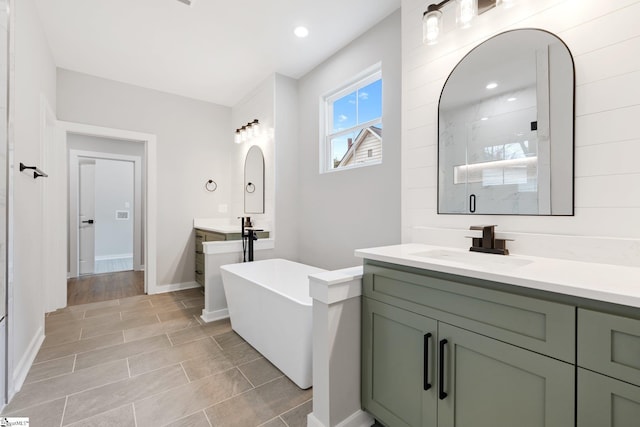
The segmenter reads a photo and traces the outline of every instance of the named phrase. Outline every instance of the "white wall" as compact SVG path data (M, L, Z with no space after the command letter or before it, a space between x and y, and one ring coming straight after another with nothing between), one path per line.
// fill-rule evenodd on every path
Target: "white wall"
M251 216L255 226L269 230L275 241L275 249L255 252L255 259L284 258L291 260L298 260L298 211L299 207L297 174L298 136L297 80L277 74L273 74L263 81L252 92L233 108L231 134L237 128L257 118L262 125L264 134L250 142L236 145L232 171L233 191L231 197L230 217L234 222L238 216ZM244 214L244 166L246 154L252 145L260 146L265 159L265 214Z
M640 130L635 123L640 115L640 55L640 29L636 19L640 14L640 0L618 0L614 2L584 2L553 0L519 0L517 8L492 10L480 16L473 28L449 32L436 46L422 45L421 23L424 1L402 0L402 116L402 241L430 243L463 248L469 246L469 239L464 238L471 224L497 223L502 236L515 239L511 244L511 252L640 266L640 191ZM574 57L576 73L575 122L575 217L565 217L437 215L437 113L439 96L445 80L458 61L471 49L491 36L508 29L527 27L541 28L555 33L567 44Z
M396 11L299 80L298 91L299 102L298 175L299 196L297 200L299 228L298 238L299 258L302 262L324 268L333 269L357 265L362 261L353 256L354 249L400 243L400 95L401 91L400 22L400 12ZM381 164L323 174L319 174L319 109L321 97L328 92L342 86L355 76L378 62L382 62L383 90L383 158Z
M96 159L95 168L95 255L96 259L108 259L133 256L133 218L132 214L134 203L134 166L133 162L114 160ZM116 211L129 211L129 220L116 220Z
M271 231L273 238L277 234L274 223L275 213L275 140L274 123L275 75L272 75L259 84L249 95L232 108L231 119L225 141L233 152L231 156L232 167L232 186L230 216L235 222L238 216L251 216L254 226ZM244 169L246 155L250 148L255 145L261 149L264 157L265 167L265 178L264 183L265 195L264 214L244 214ZM233 131L257 118L260 122L262 135L240 144L233 144Z
M149 133L157 136L158 203L157 246L157 277L158 285L193 283L195 258L193 230L193 218L227 218L229 213L218 213L218 204L228 204L231 192L229 156L233 155L232 135L229 128L231 120L231 109L226 107L108 80L58 68L57 88L58 92L57 110L59 119L67 121ZM217 191L210 193L203 188L208 179L212 179L218 183Z
M299 261L298 239L302 237L299 227L300 223L299 213L300 199L298 175L299 137L298 86L298 81L281 75L276 74L275 79L275 180L276 191L275 208L276 213L275 224L277 231L277 239L275 245L275 256L291 260Z
M30 165L41 165L40 127L41 113L41 97L46 98L51 106L55 108L56 94L55 78L56 69L32 0L13 1L12 11L15 15L14 40L15 63L12 68L12 83L10 89L12 115L10 129L10 150L13 156L12 185L13 199L10 203L10 211L13 249L10 258L9 330L13 337L12 352L9 356L10 397L14 391L11 386L20 387L44 336L44 306L42 276L43 254L38 250L42 235L42 178L34 180L32 175L19 171L18 166L20 162Z

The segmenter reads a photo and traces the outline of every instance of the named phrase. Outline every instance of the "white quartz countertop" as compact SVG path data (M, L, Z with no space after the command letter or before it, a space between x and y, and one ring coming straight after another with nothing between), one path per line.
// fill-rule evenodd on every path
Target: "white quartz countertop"
M402 244L398 245L355 250L355 255L361 258L446 273L459 275L584 298L640 308L640 268L518 255L510 255L506 256L471 252L459 249L419 244Z
M241 233L241 227L238 225L198 225L194 227L202 230L216 232L225 234L234 233Z

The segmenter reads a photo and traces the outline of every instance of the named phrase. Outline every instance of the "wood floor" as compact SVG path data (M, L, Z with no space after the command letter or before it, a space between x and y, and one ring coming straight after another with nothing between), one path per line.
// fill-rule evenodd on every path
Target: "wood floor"
M110 273L95 275L91 275L68 279L67 284L67 302L68 306L111 300L115 300L144 294L144 271L125 271L123 272Z

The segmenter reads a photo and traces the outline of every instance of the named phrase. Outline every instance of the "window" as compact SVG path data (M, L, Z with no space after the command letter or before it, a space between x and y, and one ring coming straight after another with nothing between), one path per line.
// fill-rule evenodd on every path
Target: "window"
M339 169L380 163L382 159L382 77L379 63L376 67L346 86L334 91L323 98L324 114L323 125L324 133L321 139L321 173Z

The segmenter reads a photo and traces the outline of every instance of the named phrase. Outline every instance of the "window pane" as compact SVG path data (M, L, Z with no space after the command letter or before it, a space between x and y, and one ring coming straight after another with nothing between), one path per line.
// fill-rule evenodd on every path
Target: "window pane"
M378 118L382 116L382 80L380 79L358 90L358 123L363 123Z
M330 168L334 169L339 166L341 162L346 162L345 156L348 150L352 145L357 135L357 132L352 132L345 135L331 139L331 161Z
M333 114L332 133L352 127L356 125L357 117L357 93L355 91L333 102Z

